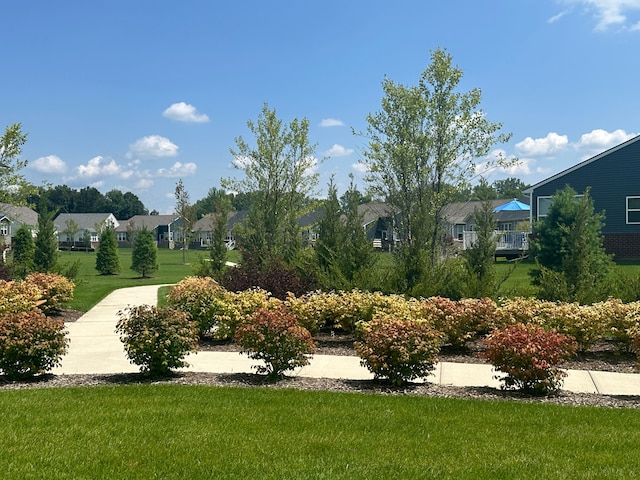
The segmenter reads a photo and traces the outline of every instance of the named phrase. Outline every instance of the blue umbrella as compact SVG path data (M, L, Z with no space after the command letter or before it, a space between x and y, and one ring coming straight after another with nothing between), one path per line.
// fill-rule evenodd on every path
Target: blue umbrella
M507 203L494 208L494 212L503 211L530 211L530 206L515 199Z

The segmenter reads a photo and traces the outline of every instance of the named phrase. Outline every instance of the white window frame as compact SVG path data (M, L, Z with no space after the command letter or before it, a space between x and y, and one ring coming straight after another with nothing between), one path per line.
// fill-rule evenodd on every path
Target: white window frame
M640 224L640 221L634 221L636 222L629 221L629 213L631 212L635 213L636 212L640 212L640 208L629 208L629 200L631 199L635 199L640 200L640 196L626 196L625 204L626 210L626 214L625 216L626 220L626 224Z
M538 196L536 200L537 204L536 213L536 217L538 220L547 216L547 213L552 203L552 196ZM544 215L540 214L540 208L541 204L540 199L544 200L548 200L548 204L546 208Z
M8 236L10 232L10 226L9 222L4 221L0 221L0 236Z

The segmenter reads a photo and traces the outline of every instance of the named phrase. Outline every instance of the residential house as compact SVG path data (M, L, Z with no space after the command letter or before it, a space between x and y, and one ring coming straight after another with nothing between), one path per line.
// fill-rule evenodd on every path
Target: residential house
M545 217L552 202L552 196L568 185L580 195L589 187L596 212L605 211L605 224L602 230L605 250L617 259L640 259L640 135L633 138L546 179L525 190L525 194L529 195L531 207L530 216L532 223Z
M109 225L114 228L119 227L119 222L112 213L60 213L54 220L54 225L60 249L94 249L98 246L100 233L105 226Z
M125 221L121 221L119 226L115 229L119 247L131 247L134 239L135 231L144 228L154 231L154 239L158 248L167 248L172 249L175 247L175 243L180 241L179 234L181 222L180 216L175 214L169 215L136 215Z
M527 203L516 199L508 200L504 199L490 200L494 220L496 224L496 238L497 242L496 257L501 256L509 258L519 257L528 250L528 238L530 227L530 208ZM477 239L474 216L474 211L482 209L483 201L453 202L444 208L443 217L446 223L445 228L446 236L450 238L455 248L461 250L469 248ZM520 200L529 200L524 198Z
M38 214L30 208L25 206L17 206L6 203L0 203L0 237L6 247L10 247L13 237L18 229L23 225L28 226L32 232L36 232L38 220Z
M371 241L374 248L386 251L390 251L401 243L397 232L395 228L395 220L398 210L390 205L382 202L371 202L358 206L358 213L362 219L362 224L365 231L367 240Z
M213 237L213 217L210 215L205 215L194 223L193 232L194 237L188 248L195 249L206 249L210 244ZM234 226L246 217L247 211L234 211L228 213L225 242L229 250L233 250L236 245L236 239L233 232Z

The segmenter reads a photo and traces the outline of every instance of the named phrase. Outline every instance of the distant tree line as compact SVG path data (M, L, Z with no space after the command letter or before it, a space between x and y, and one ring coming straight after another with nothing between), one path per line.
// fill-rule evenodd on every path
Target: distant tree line
M125 192L115 189L103 194L94 187L85 187L78 190L70 188L66 184L49 187L40 187L37 192L29 197L29 203L38 205L40 197L46 194L50 209L58 213L113 213L118 220L125 220L137 215L145 215L150 213L140 199L133 192Z

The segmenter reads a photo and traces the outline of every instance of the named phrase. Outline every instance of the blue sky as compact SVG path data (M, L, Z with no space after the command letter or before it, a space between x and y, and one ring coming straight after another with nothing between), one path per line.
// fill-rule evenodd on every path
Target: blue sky
M66 184L75 189L91 185L104 193L113 188L135 192L148 208L170 213L176 203L172 192L181 177L193 201L201 198L224 177L242 176L232 165L230 150L237 135L252 140L245 121L256 118L266 101L284 121L305 117L311 122L310 137L320 162L320 194L332 173L343 191L352 172L363 188L363 173L358 163L367 140L351 134L366 129L366 114L379 110L384 76L413 86L429 62L430 50L445 47L464 73L461 89L481 88L483 95L482 107L489 120L504 123L503 131L514 133L511 142L495 147L522 160L513 170L492 172L488 181L514 176L532 184L640 133L638 83L640 74L640 0L451 0L439 2L419 0L236 1L232 2L143 0L96 2L68 0L61 2L23 0L3 4L0 43L3 47L0 81L0 129L19 121L29 136L22 155L30 162L24 173L34 183Z

